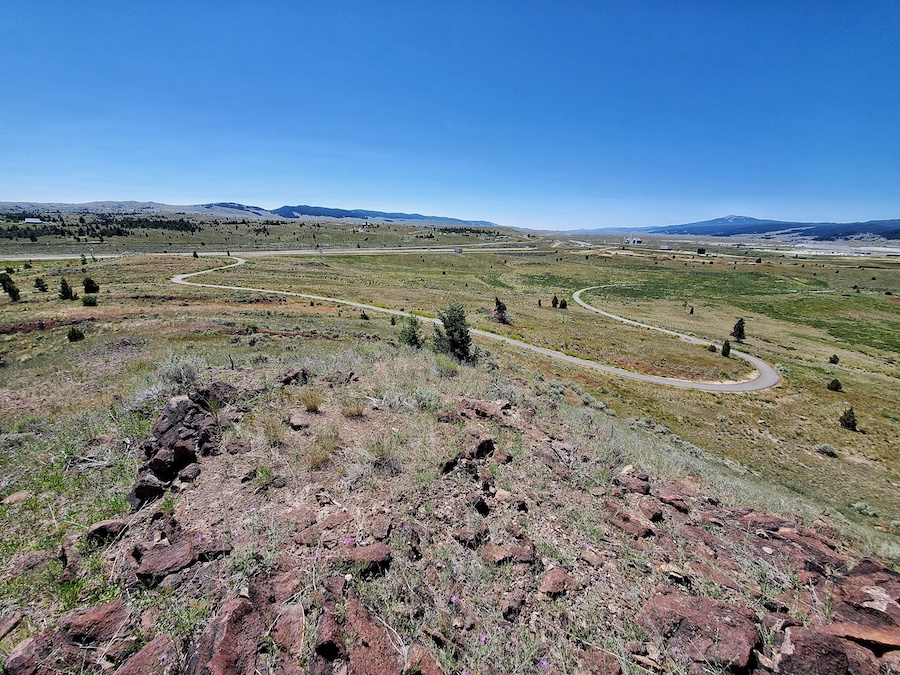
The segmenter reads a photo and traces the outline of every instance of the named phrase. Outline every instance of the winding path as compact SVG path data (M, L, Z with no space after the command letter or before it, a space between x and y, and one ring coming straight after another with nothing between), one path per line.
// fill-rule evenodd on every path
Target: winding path
M620 368L609 366L479 329L471 328L470 333L540 354L554 359L585 368L634 380L687 389L695 389L716 392L746 392L766 389L779 383L781 378L777 372L763 360L732 348L731 354L752 364L757 370L757 377L751 380L736 382L716 382L694 381L637 373ZM365 310L402 317L412 316L410 313L343 299L304 293L249 287L199 283L186 280L200 275L232 268L245 264L246 259L236 258L234 263L197 272L174 275L171 281L177 284L218 289L247 291L297 297L341 304ZM695 344L707 345L712 343L701 339L624 318L596 308L581 299L581 293L598 287L590 287L574 292L573 299L583 307L611 319L639 327L664 333ZM419 316L420 321L433 324L441 324L439 319Z

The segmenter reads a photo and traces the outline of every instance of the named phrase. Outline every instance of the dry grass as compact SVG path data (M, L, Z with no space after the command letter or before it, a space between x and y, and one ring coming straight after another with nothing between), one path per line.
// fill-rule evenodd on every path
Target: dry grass
M321 390L313 388L303 388L297 394L297 398L300 403L303 404L307 412L318 413L325 400L325 396Z

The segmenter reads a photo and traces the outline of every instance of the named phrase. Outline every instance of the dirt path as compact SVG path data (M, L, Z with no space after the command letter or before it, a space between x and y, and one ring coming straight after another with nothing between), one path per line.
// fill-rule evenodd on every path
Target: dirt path
M781 378L774 369L761 359L733 349L731 354L752 364L758 371L757 377L751 380L739 382L709 382L685 380L642 374L580 358L522 341L473 328L469 331L475 335L508 344L521 349L529 350L554 359L589 369L640 381L668 386L717 392L747 392L769 388L779 383ZM247 263L243 258L235 258L235 262L227 265L197 272L174 275L173 283L201 287L267 293L337 303L365 310L402 317L410 316L410 313L343 299L304 293L250 287L197 283L185 279L212 272L236 267ZM589 287L575 292L573 299L583 307L612 319L677 337L696 344L711 344L706 341L672 331L637 322L605 312L586 303L579 296ZM418 317L422 322L440 324L438 318Z

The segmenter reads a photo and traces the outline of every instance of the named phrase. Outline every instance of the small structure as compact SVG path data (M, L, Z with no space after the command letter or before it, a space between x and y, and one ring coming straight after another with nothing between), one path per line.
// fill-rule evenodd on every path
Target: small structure
M642 245L643 243L641 238L635 237L626 237L623 242L626 245Z
M43 221L39 218L25 218L23 223L27 225L32 224L41 224L42 222Z

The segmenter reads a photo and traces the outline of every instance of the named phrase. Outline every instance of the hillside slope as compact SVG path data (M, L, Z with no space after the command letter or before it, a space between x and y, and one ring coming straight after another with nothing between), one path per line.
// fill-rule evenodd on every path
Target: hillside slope
M601 403L568 384L514 380L491 368L490 357L478 366L455 365L431 353L361 342L311 354L258 359L238 368L200 366L189 357L170 357L154 387L168 397L161 408L137 392L122 405L143 410L153 425L132 442L114 425L98 431L72 469L96 476L107 458L128 454L136 461L113 491L128 498L128 513L67 528L59 549L16 550L3 573L4 603L0 636L9 650L5 673L45 672L74 667L83 672L238 672L497 673L520 672L875 672L900 665L900 576L859 552L824 515L736 475L729 467L642 419L626 425ZM44 509L26 463L11 481L1 508L12 529L40 530ZM48 575L80 589L66 609L39 592ZM234 344L263 345L271 338L235 335Z

